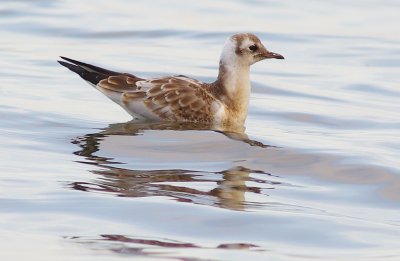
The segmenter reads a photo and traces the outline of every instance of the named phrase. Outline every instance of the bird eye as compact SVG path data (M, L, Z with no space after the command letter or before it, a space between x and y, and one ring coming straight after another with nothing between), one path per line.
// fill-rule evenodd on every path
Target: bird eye
M258 49L257 45L254 44L254 45L249 46L249 49L253 52L257 51Z

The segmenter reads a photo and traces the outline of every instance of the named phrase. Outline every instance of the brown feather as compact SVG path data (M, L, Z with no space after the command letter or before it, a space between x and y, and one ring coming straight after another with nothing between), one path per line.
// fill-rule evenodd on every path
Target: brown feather
M163 91L167 91L179 89L179 85L168 83L164 84L161 87L161 88Z
M215 98L206 89L201 86L201 83L193 79L182 76L177 77L167 77L154 80L141 81L139 85L146 86L147 90L146 94L147 98L143 101L146 107L156 115L164 120L194 121L199 122L212 122L211 105Z
M165 96L165 100L169 103L173 103L174 102L180 98L179 94L178 94L174 91L169 91L171 92L167 92Z
M135 91L127 91L129 92L124 92L122 98L123 99L142 99L146 97L146 92L137 91L133 92Z
M163 91L161 88L161 85L155 85L155 86L148 90L148 94L150 97L153 96L157 95L164 92Z
M105 89L118 92L137 90L136 82L140 79L136 77L132 77L127 75L117 75L115 76L111 76L100 81L97 85L98 86Z

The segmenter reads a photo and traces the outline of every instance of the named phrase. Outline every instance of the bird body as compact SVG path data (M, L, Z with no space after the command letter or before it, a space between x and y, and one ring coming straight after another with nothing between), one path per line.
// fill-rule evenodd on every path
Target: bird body
M220 58L218 79L212 83L205 83L182 75L143 79L132 74L115 72L65 57L61 57L64 61L58 62L77 74L127 111L132 117L146 120L157 121L196 122L221 126L230 125L243 125L247 116L248 106L251 87L250 80L250 65L261 60L269 58L283 59L282 55L268 51L255 35L248 33L244 34L237 34L229 37L225 44Z

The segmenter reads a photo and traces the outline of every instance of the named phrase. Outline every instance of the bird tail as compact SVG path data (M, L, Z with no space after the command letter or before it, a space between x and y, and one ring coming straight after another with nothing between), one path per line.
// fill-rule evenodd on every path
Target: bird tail
M96 85L102 80L111 76L114 76L122 74L120 73L109 70L89 64L85 63L65 57L61 56L59 57L66 61L63 61L59 60L58 62L70 70L76 73L82 78L90 83L94 85Z

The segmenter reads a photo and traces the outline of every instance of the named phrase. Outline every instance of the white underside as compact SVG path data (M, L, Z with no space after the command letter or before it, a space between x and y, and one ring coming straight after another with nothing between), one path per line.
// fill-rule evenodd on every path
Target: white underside
M123 103L122 101L122 97L123 93L108 90L100 87L89 82L88 83L102 93L111 100L119 105L123 108L124 108L127 113L131 115L134 119L141 120L160 121L160 119L154 114L149 110L146 107L142 101L135 102L131 102L128 104Z
M214 101L211 107L212 112L214 115L214 124L219 125L223 123L225 119L226 115L225 110L225 106L219 102Z

